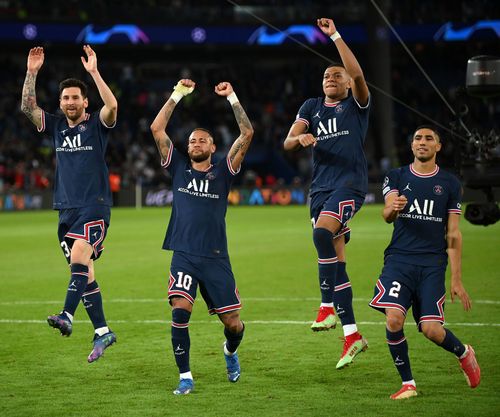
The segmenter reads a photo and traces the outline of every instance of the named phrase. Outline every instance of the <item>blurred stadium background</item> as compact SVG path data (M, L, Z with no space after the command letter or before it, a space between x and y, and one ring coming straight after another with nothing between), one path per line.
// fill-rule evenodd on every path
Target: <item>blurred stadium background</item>
M380 206L367 204L352 223L353 237L347 248L356 317L371 349L344 372L331 372L339 356L341 330L313 334L309 329L318 301L315 256L310 231L305 204L310 173L309 151L285 154L281 145L300 105L306 98L322 95L321 84L326 59L338 59L335 47L315 30L316 17L332 17L362 66L374 99L366 146L370 179L369 203L381 202L380 184L386 169L412 161L409 144L414 127L432 120L441 125L444 147L437 162L480 188L494 186L498 202L500 99L468 96L465 87L467 60L478 55L500 55L500 1L423 0L415 1L380 0L376 2L453 109L447 107L397 40L370 1L258 0L29 1L0 0L0 328L0 416L237 416L323 416L328 413L353 416L498 416L500 363L498 359L500 299L498 272L499 224L484 229L462 221L464 241L463 280L475 306L468 314L447 299L446 324L465 342L474 345L484 375L479 389L469 390L452 355L435 348L408 322L406 334L420 394L414 401L394 404L387 397L400 383L386 347L383 317L367 306L383 261L383 253L392 229L380 219ZM227 219L231 260L243 301L247 334L240 350L244 375L239 383L228 386L220 349L222 333L216 318L208 319L201 299L196 305L191 322L193 370L197 383L195 392L187 398L174 398L170 393L178 379L169 344L169 308L165 300L170 254L160 251L170 208L133 209L126 206L169 206L170 180L160 168L149 125L178 79L190 76L199 87L176 111L168 132L181 148L192 126L203 125L215 132L220 158L238 133L229 105L213 93L215 83L230 80L255 126L255 138L230 198L233 205L275 204L267 207L229 207ZM121 179L104 256L95 266L109 321L119 340L94 367L86 363L92 329L82 308L77 311L75 333L67 340L48 330L45 317L59 309L68 269L57 247L57 213L51 210L54 155L49 137L39 136L19 109L28 49L39 44L45 47L45 63L37 79L37 103L51 113L58 108L58 81L70 76L82 77L89 83L91 111L102 105L80 62L83 43L90 43L97 52L100 71L119 99L118 125L111 133L107 155L111 173ZM466 201L487 201L482 190L465 187ZM462 128L450 129L459 123L454 111L473 134L469 138ZM290 34L305 47L282 35Z
M53 1L40 2L1 0L0 5L0 58L0 209L7 210L30 208L50 208L54 168L54 154L49 138L39 136L19 109L28 48L38 45L45 46L46 60L37 80L38 105L54 113L58 107L58 81L74 75L90 82L90 110L100 107L100 99L79 60L82 43L91 43L97 52L101 72L119 100L119 119L109 141L108 162L115 183L119 182L115 195L116 205L163 205L169 202L169 177L159 168L157 152L148 127L178 78L189 77L197 82L198 89L175 113L169 129L170 136L182 148L191 129L200 124L215 132L219 156L225 153L236 136L237 128L230 110L213 92L213 86L222 79L232 82L255 128L256 135L236 185L247 190L232 197L232 203L259 204L267 199L252 190L263 187L282 192L268 201L304 203L306 194L296 191L307 187L311 167L309 150L284 154L282 143L299 107L307 97L322 95L321 78L328 59L338 60L336 49L314 26L317 16L331 16L361 64L372 88L373 106L366 145L371 191L366 202L380 201L379 183L387 169L410 161L409 141L413 130L419 124L436 122L441 128L445 145L439 157L440 165L459 173L461 158L479 159L480 170L500 158L498 133L493 133L486 144L477 144L476 137L500 131L500 99L471 97L465 93L465 78L468 58L480 55L500 55L500 3L493 1L434 1L404 2L384 0L376 3L448 102L442 100L391 32L371 1L222 1ZM470 111L461 119L476 136L469 138L461 128L452 134L450 126L458 121L451 111L462 114L465 104ZM466 189L466 200L484 199L481 193L472 194ZM138 184L143 190L142 196L136 194ZM500 185L500 172L494 179ZM285 33L303 44L293 42Z

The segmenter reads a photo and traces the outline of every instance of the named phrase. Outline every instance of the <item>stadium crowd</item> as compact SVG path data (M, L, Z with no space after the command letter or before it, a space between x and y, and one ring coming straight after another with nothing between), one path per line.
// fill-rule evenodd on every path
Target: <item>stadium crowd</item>
M177 145L185 144L189 132L196 126L203 126L214 132L218 150L216 157L225 155L237 132L230 107L213 93L213 86L221 80L231 80L255 128L254 142L236 184L257 184L308 183L311 169L309 150L285 154L282 144L297 110L306 98L323 95L319 81L326 66L325 62L302 49L297 60L294 52L264 51L258 48L251 48L245 52L232 50L217 52L217 58L206 58L210 53L205 50L198 60L192 57L200 50L192 49L174 54L171 50L144 49L139 57L134 57L134 51L124 54L125 49L97 48L104 79L109 83L118 100L120 108L117 127L111 134L107 155L110 172L120 177L122 188L133 187L137 182L153 186L168 183L169 178L160 167L154 142L148 127L178 78L191 78L197 81L197 91L181 104L187 110L174 115L168 133ZM31 45L18 45L12 53L2 52L0 104L0 192L51 188L53 180L54 153L49 138L38 134L20 112L21 89L26 67L26 53ZM467 59L491 50L491 43L469 42L453 44L419 43L409 45L415 56L450 103L458 110L460 103L467 102L470 112L464 119L470 126L485 129L499 129L500 103L496 100L474 99L463 94ZM408 143L411 127L427 122L415 112L394 102L394 117L391 126L376 129L373 113L366 142L370 182L378 182L389 168L410 161ZM400 46L391 44L391 95L446 127L454 120L451 113ZM37 101L47 112L55 112L58 107L57 101L49 101L47 97L58 97L58 82L70 76L88 80L79 63L79 49L48 45L45 51L51 63L42 70L37 81ZM37 2L14 2L6 0L0 2L2 19L28 17L64 20L75 10L86 10L93 5L105 9L101 17L113 12L113 16L122 19L134 16L134 7L112 9L113 2L87 2L76 7L74 2L56 2L59 7L41 9ZM445 146L439 158L440 165L452 166L457 142L446 131L444 135ZM211 1L196 2L197 7L185 7L189 2L172 2L169 13L177 8L181 14L187 9L192 17L204 7L213 8ZM382 152L384 135L379 132L391 129L396 143L388 155ZM409 10L400 7L390 10L395 21L409 21ZM294 1L289 10L302 10L298 4L311 3L310 13L316 16L319 12L315 2ZM360 62L368 61L367 45L352 45L360 54ZM278 3L253 1L251 7L264 7L269 13L277 8L263 6ZM140 19L154 22L155 16L148 16L148 7L141 7ZM225 5L218 16L219 22L224 19L224 13L237 13L234 9ZM91 104L98 103L97 92L89 81ZM335 51L325 46L321 53L336 59ZM423 13L432 2L423 0L417 7ZM161 10L161 2L150 0L151 10ZM488 2L480 2L485 17L490 12ZM370 77L369 66L365 65L366 79L376 85L377 81ZM474 10L468 9L460 16L475 18ZM204 21L212 21L209 14ZM239 22L232 16L230 21Z

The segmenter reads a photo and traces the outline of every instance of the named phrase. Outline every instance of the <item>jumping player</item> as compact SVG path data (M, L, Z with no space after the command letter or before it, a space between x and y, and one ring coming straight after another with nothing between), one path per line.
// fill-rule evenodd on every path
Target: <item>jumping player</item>
M480 369L471 346L463 344L451 331L444 327L445 275L448 257L451 265L451 286L450 291L452 303L457 296L461 301L465 311L471 310L471 301L461 281L461 260L462 238L459 228L462 188L457 178L440 168L436 163L436 154L441 148L440 137L433 126L420 126L414 133L411 148L415 158L411 165L394 169L388 173L383 184L383 194L385 198L383 216L387 223L395 223L391 241L385 252L385 263L380 277L375 286L375 293L370 306L386 314L386 333L389 349L402 380L402 388L389 397L396 400L417 396L416 385L412 375L403 327L408 309L412 306L413 316L420 331L435 344L456 355L470 388L474 388L480 383Z
M216 164L212 164L212 155L215 151L214 138L208 130L201 128L194 129L188 139L188 159L175 149L165 130L175 107L182 98L194 90L195 84L192 80L183 79L178 82L173 92L151 125L151 129L161 157L161 165L172 175L173 206L163 248L174 251L170 268L168 295L172 310L171 340L175 359L180 375L178 387L172 392L176 395L188 394L195 388L189 362L190 340L188 329L190 317L198 286L211 314L217 314L224 325L225 340L223 348L229 382L237 382L241 372L237 350L243 337L244 327L239 314L241 303L228 256L225 217L227 209L227 199L234 176L239 172L241 164L253 138L253 128L230 83L221 81L215 88L215 93L227 99L231 105L241 133L233 144L226 158Z
M331 19L323 18L317 20L318 27L334 42L343 62L330 65L324 72L323 81L324 97L310 98L301 107L284 143L284 150L294 150L312 146L313 162L313 175L310 190L310 214L313 225L313 239L318 255L319 278L321 294L321 303L318 315L311 327L313 331L328 330L336 326L334 306L342 324L345 339L342 354L335 368L340 369L352 362L356 355L367 349L368 344L358 331L352 305L352 289L346 270L345 247L350 235L347 223L362 206L367 190L367 164L364 154L363 146L367 129L370 104L370 94L361 68L353 53L344 42Z
M105 157L109 129L115 126L117 114L117 100L102 78L97 68L97 56L90 46L85 45L83 49L88 59L81 58L83 66L93 79L104 105L98 112L90 113L85 112L88 106L87 87L82 81L71 78L61 82L59 88L59 106L64 115L60 116L47 113L37 105L35 89L36 77L44 61L44 51L42 47L32 48L29 52L27 63L27 72L23 88L21 109L40 132L46 132L52 136L56 155L56 169L53 208L59 211L58 237L65 257L70 265L71 274L62 313L47 317L49 325L60 330L62 336L71 336L73 317L81 299L95 329L93 349L88 357L88 362L93 362L103 355L105 349L116 341L116 336L108 327L104 315L100 290L94 275L94 261L100 257L110 220L110 207L112 203Z

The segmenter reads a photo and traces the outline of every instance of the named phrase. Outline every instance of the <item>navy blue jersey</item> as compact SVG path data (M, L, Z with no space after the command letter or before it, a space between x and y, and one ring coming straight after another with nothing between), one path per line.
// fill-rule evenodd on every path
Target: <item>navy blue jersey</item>
M70 129L65 116L58 116L42 111L42 126L40 132L46 132L52 136L56 154L56 169L53 205L54 209L63 209L85 207L97 205L112 206L112 200L109 183L109 174L105 159L109 128L100 120L99 112L87 113L85 120Z
M162 166L168 170L172 177L173 202L171 216L162 249L185 252L189 254L210 257L223 257L228 256L225 218L228 203L227 199L233 179L237 173L232 168L228 158L215 165L211 165L207 171L201 172L192 168L190 160L171 146L166 160L162 161Z
M346 99L334 104L325 103L322 97L308 99L300 108L295 122L302 122L306 124L309 132L318 140L316 146L312 147L313 159L313 173L310 193L335 190L341 188L350 188L366 194L367 190L367 164L363 147L368 125L370 102L362 108L350 94Z
M395 260L416 265L431 266L439 266L447 263L447 251L446 232L449 213L461 214L461 201L462 189L459 181L455 176L437 167L431 174L419 174L410 165L391 170L387 175L383 184L383 192L384 198L393 193L406 196L408 202L394 222L394 228L391 242L385 251L385 256L394 255Z

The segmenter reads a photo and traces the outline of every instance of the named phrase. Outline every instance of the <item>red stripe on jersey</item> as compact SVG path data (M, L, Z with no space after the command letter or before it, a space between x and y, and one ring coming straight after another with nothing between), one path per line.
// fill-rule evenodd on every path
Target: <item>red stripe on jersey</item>
M410 164L409 168L412 173L413 174L418 177L423 178L428 178L436 175L439 171L439 167L437 164L433 172L427 174L423 174L419 173L413 168L413 164Z
M169 148L166 159L161 161L161 165L163 168L167 168L169 165L170 164L173 151L174 146L173 146L172 142Z
M297 118L294 122L294 123L299 122L299 121L303 123L308 127L309 127L309 121L303 118Z
M233 176L239 173L241 168L241 164L237 171L233 169L229 156L229 153L226 158L228 168L230 172Z

